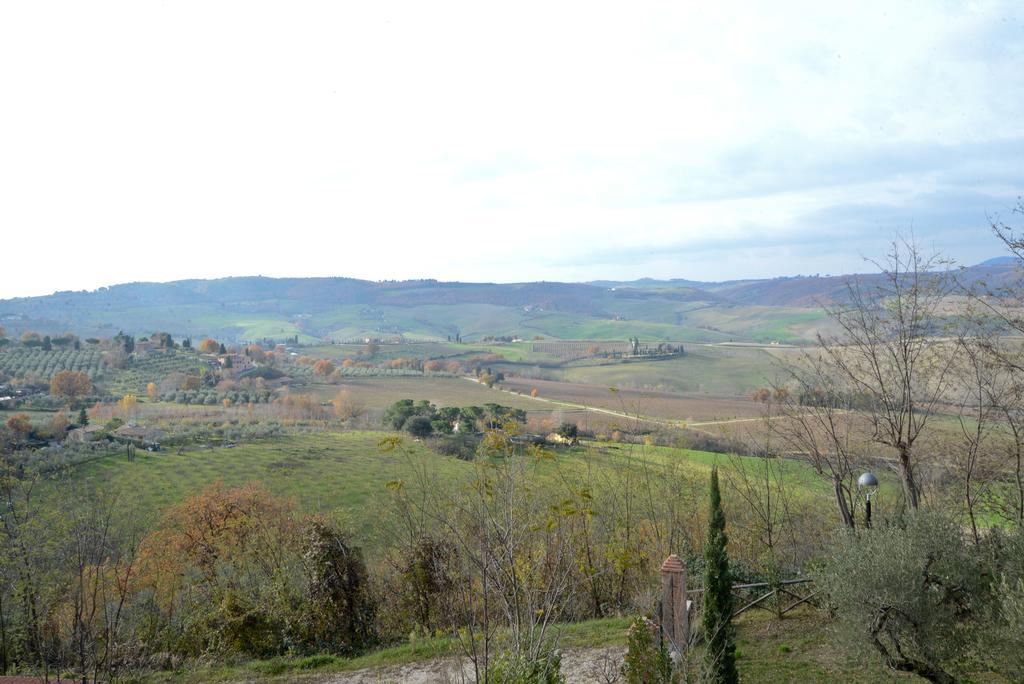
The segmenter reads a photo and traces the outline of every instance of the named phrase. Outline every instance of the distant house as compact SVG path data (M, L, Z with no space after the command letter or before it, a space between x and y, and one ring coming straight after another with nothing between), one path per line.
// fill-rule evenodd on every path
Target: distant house
M98 433L104 430L103 425L93 424L73 429L68 432L67 437L67 442L87 442L94 441Z
M243 373L256 367L256 365L252 358L243 354L226 354L218 356L218 361L221 367L227 369L231 369L236 374Z
M147 339L149 340L137 340L134 345L134 350L135 354L141 356L141 355L157 353L161 349L159 340Z

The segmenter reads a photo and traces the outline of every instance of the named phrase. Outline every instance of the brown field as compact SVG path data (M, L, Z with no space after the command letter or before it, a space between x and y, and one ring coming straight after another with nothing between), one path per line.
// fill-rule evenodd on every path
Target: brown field
M353 400L361 402L370 410L382 410L402 399L427 400L438 406L464 406L496 403L526 410L541 408L533 399L502 392L462 378L444 377L399 377L374 376L370 377L347 377L337 385L316 384L309 387L308 391L323 400L333 399L341 390L347 390ZM306 393L306 390L295 390L299 393Z
M511 378L503 384L505 389L528 395L535 387L538 391L538 398L604 409L632 416L651 417L674 421L688 422L725 420L756 417L760 415L759 405L749 400L730 398L691 397L680 394L653 391L619 390L612 392L608 387L596 385L516 378Z

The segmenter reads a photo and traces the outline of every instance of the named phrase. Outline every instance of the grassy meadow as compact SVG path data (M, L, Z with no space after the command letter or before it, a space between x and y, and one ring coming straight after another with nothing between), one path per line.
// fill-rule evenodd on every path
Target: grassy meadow
M130 462L122 450L77 466L73 477L85 479L102 489L121 492L127 504L144 518L155 519L162 511L216 482L235 487L256 481L275 494L293 501L300 511L312 513L340 512L352 523L355 535L365 543L373 543L376 503L386 495L386 483L411 478L415 470L426 465L434 476L454 487L473 473L474 464L436 453L417 440L404 436L400 450L381 450L380 442L395 433L368 431L295 431L285 435L236 445L149 452L139 450ZM734 468L755 469L760 459L665 447L589 441L579 447L554 449L553 458L535 463L543 480L553 484L593 476L599 482L615 474L631 473L637 477L656 477L670 467L699 488L705 487L712 465L719 464L727 475ZM796 499L826 508L830 505L825 484L801 461L786 461L779 463Z

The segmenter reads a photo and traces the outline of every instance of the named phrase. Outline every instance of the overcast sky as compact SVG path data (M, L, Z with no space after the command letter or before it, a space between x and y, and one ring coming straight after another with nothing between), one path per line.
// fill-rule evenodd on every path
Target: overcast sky
M0 14L0 298L123 282L237 275L339 275L375 279L433 278L492 281L687 278L708 280L861 270L864 256L879 256L895 231L913 231L919 240L966 264L1003 253L986 228L986 214L1006 214L1024 188L1024 5L1008 2L594 2L179 2L76 2L6 2Z

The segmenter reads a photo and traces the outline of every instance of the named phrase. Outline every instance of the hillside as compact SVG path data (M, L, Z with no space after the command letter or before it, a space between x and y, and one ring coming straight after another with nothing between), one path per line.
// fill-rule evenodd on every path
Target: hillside
M29 329L51 334L72 330L82 334L109 335L120 329L140 335L162 330L177 336L211 334L232 341L298 338L303 342L356 340L366 338L421 340L462 339L476 341L488 336L540 337L562 339L626 339L635 335L648 340L707 342L800 342L811 341L826 321L821 306L841 300L852 276L870 285L879 275L802 277L705 283L685 280L575 283L540 282L507 284L443 282L427 280L373 282L348 278L292 278L236 277L208 280L122 284L91 291L59 292L46 296L0 300L0 324L16 335ZM983 279L997 285L1017 277L1016 265L999 260L961 270L960 276L966 283Z

